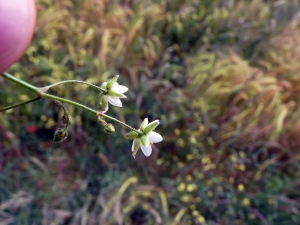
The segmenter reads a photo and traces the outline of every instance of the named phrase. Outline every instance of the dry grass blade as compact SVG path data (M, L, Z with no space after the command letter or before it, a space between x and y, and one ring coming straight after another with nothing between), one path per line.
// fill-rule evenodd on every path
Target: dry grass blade
M23 207L24 207L31 202L32 202L33 198L34 198L33 194L28 192L21 191L18 193L13 195L11 199L4 201L0 203L0 210L13 209L17 209Z
M14 220L14 218L9 214L5 212L1 211L0 212L0 224L3 225L8 225L13 224Z

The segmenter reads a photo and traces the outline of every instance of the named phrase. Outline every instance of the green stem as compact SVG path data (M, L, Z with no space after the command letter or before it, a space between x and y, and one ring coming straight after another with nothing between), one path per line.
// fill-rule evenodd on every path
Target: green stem
M0 109L0 112L7 111L7 110L15 108L20 106L25 105L27 104L38 100L42 98L41 97L38 97L31 99L27 101L20 103L10 106L6 107L2 109Z
M7 107L0 110L2 111L17 107L37 100L41 98L47 98L53 101L58 101L73 105L92 113L98 116L99 115L116 122L130 129L139 133L139 135L143 133L135 129L123 122L117 119L100 112L81 104L74 101L59 97L51 94L45 93L48 89L62 83L66 83L69 81L64 81L51 85L41 88L36 87L11 75L5 72L1 75L5 78L20 85L20 86L24 87L38 95L36 98L20 104L13 106ZM102 90L102 89L94 85L81 81L77 81L73 83L84 83L94 87L97 87L98 90Z
M92 109L80 103L78 103L74 101L66 99L46 93L41 93L41 95L44 99L45 98L55 101L55 100L76 106L85 110L92 113L97 115L98 113L98 111Z
M39 95L40 91L40 89L39 88L32 85L15 77L11 75L6 72L5 72L1 75L5 78L26 88L35 93Z
M56 100L53 101L53 102L63 109L64 112L68 112L67 108L60 102Z
M71 100L66 99L59 97L46 93L41 93L41 96L45 98L47 98L54 101L57 100L55 101L65 102L65 103L73 105L83 109L92 113L98 116L99 115L100 115L106 118L116 122L130 129L139 133L139 134L143 134L143 133L137 130L123 122L117 119L95 110L84 105L73 101Z
M143 132L139 131L136 129L132 127L121 121L120 121L117 119L113 117L109 116L105 114L102 114L100 115L106 118L121 124L122 125L134 131L135 131L140 134L143 135Z
M87 85L92 87L98 90L105 92L107 90L102 89L102 88L97 86L83 81L73 80L65 80L67 81L63 81L50 85L43 87L47 90L53 87L66 83L79 83Z

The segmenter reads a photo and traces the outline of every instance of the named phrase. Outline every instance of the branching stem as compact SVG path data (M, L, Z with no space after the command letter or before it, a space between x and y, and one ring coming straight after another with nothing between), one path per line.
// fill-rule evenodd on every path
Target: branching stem
M89 83L82 81L71 80L59 82L45 87L39 88L32 85L11 75L6 72L5 71L2 75L4 78L9 80L20 85L21 86L33 92L37 95L37 97L28 101L1 109L0 112L10 109L36 101L42 98L46 98L51 100L53 101L57 101L67 103L85 110L97 116L101 116L118 123L140 134L142 134L143 133L139 131L130 126L123 122L117 119L107 115L104 113L100 111L95 110L80 103L70 100L46 93L48 89L61 84L68 83L80 83L88 85L93 87L101 91L106 91L99 87Z

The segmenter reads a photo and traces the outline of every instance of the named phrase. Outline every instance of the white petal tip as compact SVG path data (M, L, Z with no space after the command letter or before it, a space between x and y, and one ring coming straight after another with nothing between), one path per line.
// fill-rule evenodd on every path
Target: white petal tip
M152 148L150 143L149 146L145 147L142 145L140 145L141 148L145 156L148 157L151 155L152 151Z
M153 143L157 143L162 141L163 139L163 137L158 133L154 131L151 131L148 135L149 141Z
M113 105L118 107L122 107L122 103L120 99L118 97L114 97L108 96L108 102Z

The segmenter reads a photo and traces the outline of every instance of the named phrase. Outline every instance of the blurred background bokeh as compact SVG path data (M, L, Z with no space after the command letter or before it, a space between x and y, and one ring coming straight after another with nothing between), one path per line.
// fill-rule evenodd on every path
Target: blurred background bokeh
M63 80L72 79L84 80L97 85L120 73L119 83L129 87L128 98L123 101L123 108L111 107L107 113L137 128L146 116L151 121L158 118L162 123L155 130L164 136L164 141L153 146L153 154L147 159L140 150L134 160L131 154L131 140L125 139L126 129L115 123L116 133L112 135L106 134L94 116L80 109L68 106L74 122L70 129L68 139L61 143L52 143L54 130L62 126L61 118L62 112L58 106L45 99L0 114L0 224L41 224L138 225L167 224L190 225L194 224L221 225L243 224L286 225L300 224L300 61L300 2L295 0L67 0L37 0L38 19L34 38L24 57L7 72L37 86L43 86ZM68 84L53 88L52 93L83 103L95 109L99 108L99 93L88 87L77 84ZM0 78L0 106L4 107L33 97L32 93Z

